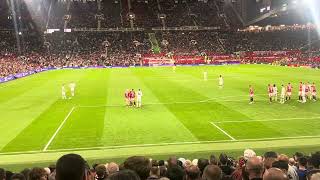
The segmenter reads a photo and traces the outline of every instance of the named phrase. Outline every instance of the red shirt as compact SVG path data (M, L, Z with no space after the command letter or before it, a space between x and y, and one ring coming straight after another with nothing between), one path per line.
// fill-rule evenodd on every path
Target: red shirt
M130 98L135 98L135 92L134 91L130 91Z
M268 88L268 92L271 93L273 93L273 89L270 85Z
M293 86L289 85L287 87L287 92L292 92L292 87Z
M250 88L249 91L250 95L253 95L254 93L253 88Z
M302 91L302 84L300 84L299 87L299 91Z

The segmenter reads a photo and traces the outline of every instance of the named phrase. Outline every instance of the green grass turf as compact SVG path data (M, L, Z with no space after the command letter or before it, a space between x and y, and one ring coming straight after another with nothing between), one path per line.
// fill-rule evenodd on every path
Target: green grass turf
M320 71L315 69L293 68L264 65L236 65L234 66L217 66L177 67L176 73L169 67L147 68L90 69L48 71L0 85L0 154L0 158L6 156L27 162L34 161L35 156L24 159L22 154L29 153L36 154L42 152L59 126L70 112L71 113L58 133L48 147L48 152L59 152L111 148L113 149L131 147L121 152L111 154L115 157L125 156L140 146L146 146L151 147L160 143L161 147L156 151L150 149L149 154L165 154L176 145L181 145L179 151L183 152L189 148L194 152L203 150L198 148L200 142L212 144L205 150L210 151L215 144L219 143L220 148L227 147L233 140L244 143L238 148L252 147L258 141L264 140L265 144L280 139L290 139L290 144L281 142L272 147L291 146L300 139L310 139L307 144L300 143L299 147L317 145L317 139L311 139L320 137L320 115L319 102L310 102L303 104L297 102L297 95L298 81L314 82L320 86ZM275 103L269 104L267 94L267 84L276 83L280 92L280 84L293 83L293 100L284 104ZM124 107L123 95L126 88L142 89L144 106L140 109ZM77 85L75 98L68 100L61 100L61 84L75 81ZM256 95L254 104L248 105L248 88L249 84L253 85ZM218 77L221 73L224 78L225 84L223 89L218 88ZM203 71L208 71L209 81L203 81ZM50 159L46 153L42 153L41 160ZM7 154L17 152L13 157ZM101 153L93 157L98 158ZM237 149L236 146L228 149Z

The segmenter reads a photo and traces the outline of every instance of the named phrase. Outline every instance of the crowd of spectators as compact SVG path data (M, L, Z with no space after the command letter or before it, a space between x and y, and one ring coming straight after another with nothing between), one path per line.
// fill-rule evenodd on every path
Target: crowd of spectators
M122 163L118 164L114 162L110 162L101 164L95 164L91 166L79 155L75 154L67 154L58 159L56 164L44 168L40 167L31 168L27 168L18 173L14 173L0 168L0 179L3 180L169 180L261 180L320 180L320 151L309 155L305 155L298 152L291 157L271 151L269 151L260 156L250 149L246 149L241 157L235 159L222 152L219 156L212 155L207 158L192 159L179 158L172 156L165 160L158 160L152 159L142 156L133 156L128 158Z
M290 29L283 30L254 32L246 31L219 31L205 30L189 31L185 30L173 31L123 31L105 32L75 31L67 33L61 32L57 32L45 34L37 33L22 32L18 34L13 31L0 31L0 61L1 77L12 75L16 73L35 70L40 68L73 66L128 66L141 65L141 55L153 53L154 46L151 43L150 34L154 33L152 42L157 41L162 53L168 53L176 55L185 55L204 56L207 54L231 54L236 52L265 51L287 51L308 49L298 56L290 56L290 61L282 61L282 63L293 63L303 65L319 66L319 61L315 58L319 57L319 42L316 30Z

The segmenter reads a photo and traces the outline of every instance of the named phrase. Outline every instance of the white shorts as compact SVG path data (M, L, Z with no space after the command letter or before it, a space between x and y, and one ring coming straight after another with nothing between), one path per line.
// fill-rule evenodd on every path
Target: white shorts
M62 96L66 96L66 93L64 92L62 92Z
M254 94L250 94L250 97L254 97Z
M285 98L285 94L281 94L281 98Z
M277 93L273 93L273 96L277 96L278 94Z
M291 92L287 92L287 95L290 96L293 94Z
M299 96L302 96L302 91L299 91Z
M269 97L272 97L273 95L273 93L269 93Z
M303 97L307 95L305 93L301 93L301 97L302 95Z
M137 102L141 102L143 100L141 98L137 98Z
M316 92L312 92L312 96L316 96Z
M75 89L73 88L71 88L71 90L73 93Z

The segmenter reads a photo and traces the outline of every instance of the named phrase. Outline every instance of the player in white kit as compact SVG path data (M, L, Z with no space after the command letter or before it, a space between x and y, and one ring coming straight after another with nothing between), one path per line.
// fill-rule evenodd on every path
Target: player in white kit
M280 96L281 100L280 98L280 103L283 104L285 103L286 91L286 87L285 89L284 85L282 85L281 92L281 98Z
M208 75L207 71L204 71L203 75L204 81L207 81L208 77Z
M302 85L302 90L301 94L302 98L302 103L306 103L306 94L305 89L306 91L306 86L304 82Z
M62 99L67 99L66 95L65 86L63 83L61 90L62 94Z
M222 76L220 74L219 79L219 87L222 88L223 88L224 81Z
M137 93L137 107L140 108L142 104L142 98L143 94L141 90L139 89Z
M74 82L71 82L69 85L70 90L72 98L73 96L74 98L75 93L75 89L76 85Z
M312 85L308 82L307 81L306 88L308 88L308 93L306 93L306 96L310 99L308 100L312 100L312 94L311 90L312 86L311 88Z
M273 86L273 93L274 101L277 101L278 90L275 84Z

